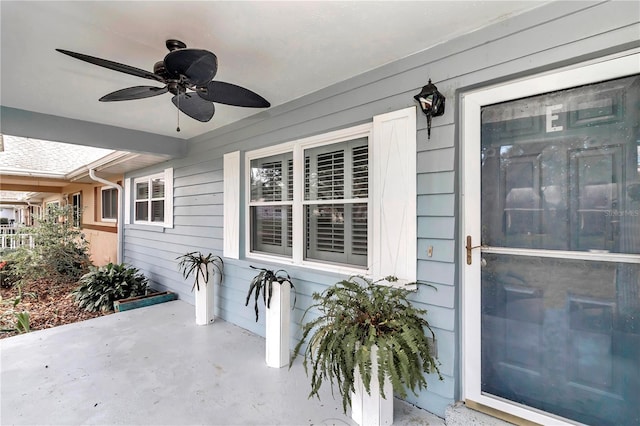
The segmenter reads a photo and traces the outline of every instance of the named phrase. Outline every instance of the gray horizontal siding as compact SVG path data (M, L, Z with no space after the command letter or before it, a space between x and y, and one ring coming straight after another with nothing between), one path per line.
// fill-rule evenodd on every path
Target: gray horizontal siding
M425 115L418 113L417 173L418 279L434 286L421 286L411 297L412 302L428 311L428 319L436 331L443 383L430 377L428 389L408 398L410 402L440 415L459 395L460 379L458 361L459 357L458 300L459 289L457 261L461 238L456 238L459 193L457 186L460 149L457 137L458 95L461 89L482 86L598 56L608 52L639 45L638 4L633 2L556 2L464 36L259 114L190 140L188 156L156 167L139 170L127 177L143 176L169 166L174 168L174 228L163 230L131 225L125 227L125 260L144 271L159 288L177 291L182 299L192 301L191 282L186 282L177 270L176 256L195 250L222 255L223 154L236 150L247 151L367 122L375 115L415 105L413 97L430 77L447 98L447 109L442 117L434 118L431 139L427 138ZM260 305L261 319L256 323L252 304L244 306L248 285L255 272L248 265L270 266L249 260L226 260L224 282L216 288L216 315L258 334L264 335L264 306ZM338 275L301 268L287 268L296 285L297 303L291 315L291 346L300 338L304 312L312 302L312 295L340 279ZM427 252L430 246L434 249L430 257Z

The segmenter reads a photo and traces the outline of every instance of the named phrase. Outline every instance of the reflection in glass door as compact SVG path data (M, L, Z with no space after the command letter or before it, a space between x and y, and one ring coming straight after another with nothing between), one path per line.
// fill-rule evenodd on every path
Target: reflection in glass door
M622 53L619 57L467 93L462 98L463 119L462 134L464 151L463 196L463 265L463 397L469 402L483 405L542 424L571 423L633 425L640 424L640 218L640 53Z
M640 75L626 77L481 107L481 273L481 393L582 423L597 425L640 425L640 182Z

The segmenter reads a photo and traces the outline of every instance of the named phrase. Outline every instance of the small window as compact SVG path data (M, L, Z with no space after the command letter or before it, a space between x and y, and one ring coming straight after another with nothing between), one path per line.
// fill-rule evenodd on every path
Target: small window
M72 195L72 209L71 213L72 217L72 227L80 228L81 224L82 210L81 193L76 193Z
M135 222L144 222L163 223L164 219L165 183L164 178L160 176L156 176L143 181L135 181Z
M101 220L105 222L115 222L118 217L118 192L116 188L106 187L101 188Z
M127 179L125 183L127 196L127 205L125 205L125 223L128 223L130 219L129 201L133 202L133 223L140 224L157 225L167 227L173 227L172 207L173 199L173 169L167 169L163 172L155 175L132 179Z

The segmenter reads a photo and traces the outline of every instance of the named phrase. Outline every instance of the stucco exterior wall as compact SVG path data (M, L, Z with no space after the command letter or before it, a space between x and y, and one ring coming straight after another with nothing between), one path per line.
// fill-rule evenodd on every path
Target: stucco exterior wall
M44 198L42 205L44 209L48 203L57 201L62 206L70 204L73 194L80 193L81 195L82 214L81 219L81 229L90 245L89 252L93 263L97 266L102 266L111 262L117 262L117 223L112 221L103 221L101 217L101 188L105 185L98 183L89 184L81 183L71 183L61 188L61 193L50 195ZM109 180L116 183L122 181L122 177Z

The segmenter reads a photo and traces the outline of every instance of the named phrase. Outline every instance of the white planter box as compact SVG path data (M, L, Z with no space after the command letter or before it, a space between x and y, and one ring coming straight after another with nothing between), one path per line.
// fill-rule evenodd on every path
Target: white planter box
M361 426L386 425L391 425L393 422L393 388L390 380L387 376L384 382L384 392L386 399L381 398L378 377L377 354L377 347L373 345L371 354L372 364L372 374L370 386L371 394L367 393L356 366L356 373L355 392L351 395L352 399L352 419Z
M272 285L272 295L270 303L270 307L266 309L266 316L265 320L266 332L266 362L267 366L275 368L280 368L288 365L290 356L289 344L290 326L290 294L291 286L287 281L282 284L275 282Z
M195 305L196 325L208 325L213 323L215 319L214 314L214 291L215 277L211 276L208 283L201 282L199 291L196 285L195 291Z

